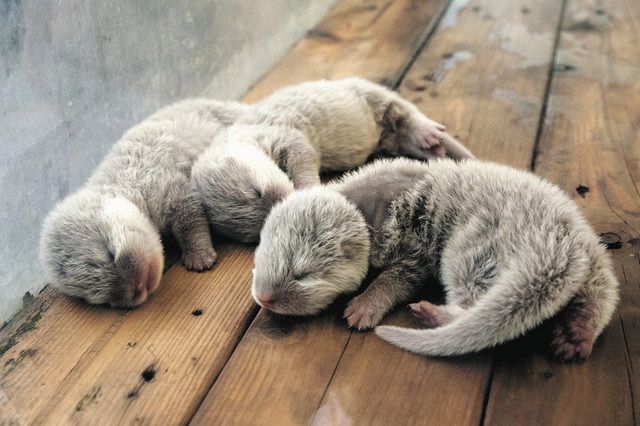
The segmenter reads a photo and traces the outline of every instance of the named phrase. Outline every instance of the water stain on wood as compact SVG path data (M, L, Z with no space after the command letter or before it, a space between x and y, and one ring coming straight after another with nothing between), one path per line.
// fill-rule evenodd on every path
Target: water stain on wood
M155 365L151 364L153 365L148 366L141 374L141 376L145 382L149 382L154 379L156 374Z
M77 412L81 411L88 405L96 402L101 393L101 386L94 386L88 393L83 396L81 400L77 403L75 408Z
M328 32L317 29L314 29L307 32L307 36L311 38L324 40L336 43L341 41L341 38L335 35Z
M421 82L417 82L411 79L407 79L406 81L405 79L405 85L409 90L416 91L422 91L426 89L426 84L425 84Z
M18 343L19 338L25 334L35 329L44 312L48 309L50 303L45 303L35 309L27 315L25 319L20 321L19 325L6 338L2 339L4 342L0 348L0 357L9 350Z
M546 381L547 380L552 379L554 375L552 371L548 370L546 370L540 374L541 378Z
M21 351L17 357L11 358L5 362L4 366L6 369L3 374L3 377L8 375L16 368L26 359L31 358L37 353L37 349L33 348L28 348Z
M574 65L560 63L555 65L554 64L553 71L558 73L561 72L565 72L572 71L576 69Z
M600 242L605 245L607 249L621 249L622 245L621 237L615 233L603 233L599 235L600 239Z
M586 198L586 194L589 192L590 188L586 186L582 185L580 185L576 187L576 191L582 198Z
M567 31L578 32L590 32L599 31L600 29L595 23L588 19L581 19L575 21L567 26L566 29Z

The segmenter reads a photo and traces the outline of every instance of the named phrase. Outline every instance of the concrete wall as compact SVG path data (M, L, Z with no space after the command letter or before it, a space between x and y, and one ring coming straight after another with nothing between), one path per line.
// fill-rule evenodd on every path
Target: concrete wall
M83 183L108 149L126 129L159 107L181 98L202 95L224 99L237 98L289 49L291 45L321 18L334 0L181 0L149 0L129 2L122 0L0 0L0 320L6 320L21 307L24 292L36 292L45 285L38 261L38 244L41 221L54 204Z

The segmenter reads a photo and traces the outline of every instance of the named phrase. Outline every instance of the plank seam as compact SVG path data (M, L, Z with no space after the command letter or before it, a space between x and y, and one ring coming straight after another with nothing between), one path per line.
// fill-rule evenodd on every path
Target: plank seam
M634 421L634 425L637 425L638 421L636 417L635 401L634 396L633 385L631 376L632 374L631 370L633 367L632 363L632 359L629 348L627 340L627 336L625 331L624 322L619 307L616 309L620 322L623 336L625 344L627 364L626 368L627 372L627 376L629 387L631 407ZM624 264L622 264L621 268L624 280L624 283L628 283L628 282L624 268Z
M543 100L538 122L538 125L533 150L530 166L530 170L534 171L536 166L537 159L540 151L540 144L545 125L544 125L548 110L548 107L552 84L554 79L555 69L558 59L559 47L568 0L562 0L562 3L560 11L560 18L558 24L554 41L553 50L552 61L549 67Z
M422 36L421 37L418 42L414 53L409 58L409 59L392 80L393 83L392 88L397 89L419 56L426 48L434 33L435 33L439 26L443 17L450 7L453 0L447 0L442 6L440 10L433 19L429 21Z
M318 404L316 407L316 413L318 409L319 410L323 402L337 370L345 353L349 343L354 331L351 331L347 340L344 345L340 356L337 361L330 377L326 385L321 397L319 399Z
M486 421L486 414L490 398L493 380L494 380L494 376L496 364L496 360L495 353L491 353L491 363L489 371L489 375L485 389L482 409L479 421L479 425L484 425Z
M418 58L421 53L427 48L429 42L439 26L443 17L451 5L453 0L447 0L442 6L438 12L434 17L427 25L423 34L418 41L414 52L391 80L391 88L395 90L399 87L403 80ZM318 402L316 410L320 408L324 400L338 368L345 353L354 331L351 331L333 371L328 381L321 397Z
M534 172L539 152L540 144L544 128L545 120L547 116L549 100L553 81L555 73L555 68L558 58L559 47L566 9L568 0L562 0L560 11L560 17L557 26L552 51L552 59L548 70L544 94L542 101L534 143L531 161L529 168ZM482 411L479 424L482 425L486 424L486 417L489 403L491 396L492 384L495 378L496 368L496 360L495 353L492 357L489 378L485 391Z
M233 355L237 347L244 338L247 331L256 318L261 309L257 305L253 304L247 315L236 340L232 345L224 362L222 367L212 379L210 384L194 406L193 412L186 416L189 420L185 423L190 424L217 381L219 377L225 369L230 359Z

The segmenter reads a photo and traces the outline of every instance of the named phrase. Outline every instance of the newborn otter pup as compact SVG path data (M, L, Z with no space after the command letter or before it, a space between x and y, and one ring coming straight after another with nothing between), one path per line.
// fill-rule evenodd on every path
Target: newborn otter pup
M212 267L216 259L205 214L199 197L190 179L191 167L195 160L211 143L217 132L229 125L247 108L239 103L193 99L166 107L131 129L115 144L86 184L80 189L57 205L45 220L41 242L41 256L47 273L52 283L64 293L97 304L109 303L112 307L132 307L141 303L158 287L163 269L163 250L160 239L160 231L168 231L174 234L182 250L182 261L189 270L203 271Z
M456 140L444 132L444 127L423 115L415 106L395 93L381 86L360 78L349 78L335 81L314 81L281 89L254 106L225 131L193 167L193 180L198 188L210 221L216 230L233 238L248 242L257 242L262 224L274 203L280 200L295 189L320 184L320 171L343 171L362 165L372 154L381 153L397 156L404 155L425 159L447 156L457 159L473 158L472 154Z
M482 350L518 337L548 319L554 317L552 348L556 356L564 360L582 360L590 354L593 343L610 319L618 300L618 285L605 250L573 201L558 188L529 173L498 165L471 160L458 163L448 160L435 161L425 164L409 160L378 161L346 176L335 184L294 193L273 209L266 221L256 253L252 295L261 306L282 314L308 315L317 313L342 293L356 292L369 265L383 270L365 291L351 300L345 312L349 325L362 330L376 326L391 308L408 300L431 274L437 276L444 287L446 298L445 305L435 305L425 301L410 305L412 311L424 320L428 331L385 326L376 327L376 334L402 348L420 354L439 356L457 355Z

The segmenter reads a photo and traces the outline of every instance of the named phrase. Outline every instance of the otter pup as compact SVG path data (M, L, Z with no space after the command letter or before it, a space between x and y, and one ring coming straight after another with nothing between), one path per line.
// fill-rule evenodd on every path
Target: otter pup
M127 132L113 147L84 186L57 205L45 220L41 240L41 255L46 272L52 283L64 293L97 304L107 303L114 307L132 307L140 304L158 287L163 269L163 251L160 239L160 231L172 231L182 250L182 261L189 270L203 271L212 267L216 259L205 214L199 197L190 179L191 167L195 160L211 143L216 134L246 110L247 106L233 102L222 102L203 99L192 99L163 108Z
M343 171L362 165L372 154L381 153L397 156L403 155L424 159L448 156L456 159L473 158L472 154L461 144L445 132L445 127L426 117L412 104L386 88L360 78L349 78L335 81L313 81L281 89L255 105L224 132L194 166L192 178L198 188L210 222L216 231L246 242L257 242L261 227L272 206L295 189L320 184L320 171ZM263 175L264 179L256 179L256 173ZM291 179L293 186L286 181Z
M410 305L412 311L424 321L429 330L417 330L386 326L376 326L376 334L402 348L420 354L439 356L457 355L485 349L517 337L554 316L554 337L551 344L556 356L564 360L582 360L590 354L593 343L610 319L618 300L618 283L605 250L573 201L557 187L529 173L498 165L472 160L456 163L450 160L433 161L426 164L404 159L378 161L346 176L337 183L294 193L273 209L266 221L256 253L252 295L261 306L278 313L303 315L316 314L342 293L356 292L369 265L383 270L365 291L351 300L345 312L349 325L361 329L375 327L392 307L408 301L429 275L437 275L445 290L446 304L437 306L425 301Z

